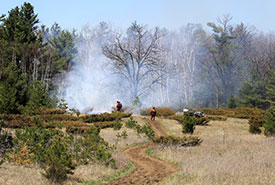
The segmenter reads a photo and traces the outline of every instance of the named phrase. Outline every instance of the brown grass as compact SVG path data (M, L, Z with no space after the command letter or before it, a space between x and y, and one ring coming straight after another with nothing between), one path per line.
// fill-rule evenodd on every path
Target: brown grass
M274 184L275 180L275 138L269 137L262 135L253 135L248 132L249 127L248 120L228 118L227 121L210 121L208 126L197 126L193 135L198 136L203 139L201 146L184 148L185 147L166 147L154 146L152 153L162 159L177 165L179 173L162 183L166 185L191 184L218 184L238 184L242 185L251 184ZM111 128L103 129L100 134L111 145L116 145L117 149L113 153L118 169L112 169L103 165L95 164L91 164L77 167L75 174L69 177L65 184L76 184L96 182L106 182L121 172L129 171L132 167L122 151L129 146L150 141L143 136L139 136L133 129L128 129L123 126L121 130L116 131ZM15 166L11 164L2 164L0 167L0 184L7 185L28 184L32 185L41 184L49 185L50 183L40 174L41 170L38 166L29 167L19 166ZM183 136L181 124L174 120L161 119L157 117L169 134L176 136ZM141 116L133 117L141 126L148 121ZM128 135L126 139L116 137L117 133L121 133L124 129ZM225 144L223 141L222 130L225 130ZM123 120L125 122L128 118Z
M114 169L98 164L90 164L77 167L74 171L74 175L69 175L68 180L63 184L81 184L86 183L91 184L95 184L107 182L111 179L117 178L121 176L127 175L133 168L133 164L129 162L127 158L123 152L124 149L132 145L148 142L150 141L142 135L138 135L133 129L129 129L124 126L119 130L117 131L112 128L102 129L100 133L101 137L111 145L116 145L116 150L111 154L116 161L116 165L119 169ZM41 175L42 169L37 166L25 167L27 166L17 166L10 164L5 163L0 166L0 184L3 185L49 185L51 184L46 178ZM117 133L121 133L125 130L128 135L126 139L121 138L119 139L116 137ZM146 121L141 117L134 117L142 126ZM122 118L123 122L127 121L129 118Z
M201 137L203 141L201 145L197 147L180 148L168 147L164 149L160 147L155 147L153 151L155 155L164 160L168 161L177 165L180 171L177 175L163 183L167 185L176 184L249 184L274 184L275 180L275 138L267 138L263 135L251 135L248 131L249 125L247 124L247 120L229 118L227 121L213 121L209 122L209 126L196 126L194 135ZM176 135L177 131L172 126L172 130L169 126L170 131ZM222 130L225 130L225 143L223 143ZM165 123L171 125L170 121L165 121Z
M149 142L149 140L142 134L138 135L134 129L126 128L124 124L123 123L123 127L119 130L114 130L113 128L109 128L103 129L100 131L100 136L112 146L113 145L115 145L116 146L118 150L123 150L128 147L135 144ZM143 117L134 117L134 120L138 121L138 124L142 125L146 123L146 120L143 119ZM123 138L119 138L116 136L119 132L120 134L125 130L128 136L124 140ZM128 119L123 119L123 122L127 121L129 119L127 118Z

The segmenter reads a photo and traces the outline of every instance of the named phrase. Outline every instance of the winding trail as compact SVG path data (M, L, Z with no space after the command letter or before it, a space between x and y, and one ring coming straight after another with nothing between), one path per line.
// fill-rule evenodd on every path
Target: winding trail
M152 144L150 145L144 145L131 147L124 151L128 157L136 166L135 170L130 174L129 175L116 180L110 183L109 184L109 185L142 184L155 184L159 183L166 178L176 173L177 171L176 167L168 163L152 157L147 156L146 154L146 150L151 147L155 145ZM159 136L168 136L161 124L157 121L149 121L149 123L157 134Z

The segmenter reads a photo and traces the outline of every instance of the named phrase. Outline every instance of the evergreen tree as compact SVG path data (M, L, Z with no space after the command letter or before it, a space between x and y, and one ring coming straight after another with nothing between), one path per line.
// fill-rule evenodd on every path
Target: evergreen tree
M239 90L239 102L241 106L251 107L255 107L265 109L269 107L269 104L267 100L266 99L266 84L264 81L255 79L254 80L244 83L244 84Z
M217 25L213 23L207 23L213 30L212 36L214 43L209 42L206 46L209 54L208 55L207 62L204 62L204 70L207 71L208 79L211 79L211 83L214 84L212 91L216 93L216 100L215 102L217 107L225 106L229 96L232 93L234 93L234 82L237 75L237 71L236 58L234 51L237 46L233 42L236 37L232 33L233 27L229 23L232 17L226 17L222 20L220 20L221 25Z
M266 117L264 125L265 131L264 129L264 134L268 136L275 136L275 106L271 106L267 111L266 113Z
M236 104L234 96L231 94L230 95L228 101L227 107L230 109L232 109L236 108Z
M267 101L269 102L271 106L275 106L275 72L274 70L271 74L271 76L267 84L266 89L267 89L266 93L267 97Z
M0 83L0 113L18 113L19 111L18 107L19 107L22 96L21 91L22 93L22 85L23 83L22 76L18 67L15 62L11 62L8 66L3 72L2 77Z
M26 106L24 110L24 113L28 114L32 114L34 110L43 107L49 107L51 106L51 102L49 97L48 94L43 86L40 81L33 81L29 86L27 94L28 94L28 100Z

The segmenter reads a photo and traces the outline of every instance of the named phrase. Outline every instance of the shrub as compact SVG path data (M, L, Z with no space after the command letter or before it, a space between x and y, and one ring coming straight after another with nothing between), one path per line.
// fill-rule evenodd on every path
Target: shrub
M96 122L113 121L119 119L127 117L129 117L133 114L131 113L119 113L113 112L115 113L108 113L96 114L86 115L81 118L83 118L85 122L91 123Z
M10 161L15 163L17 165L21 165L30 164L34 154L29 150L27 145L25 143L22 147L18 148L20 150L14 154L9 153L8 157Z
M126 139L128 135L126 131L124 131L126 130L122 131L121 136L124 138L122 139Z
M157 114L156 116L168 117L173 115L177 112L174 109L166 107L156 107ZM143 116L150 116L150 112L151 108L145 108L140 110L140 114Z
M264 115L265 111L260 109L254 108L242 107L238 107L234 109L214 108L210 108L198 109L203 112L208 115L206 116L212 115L216 115L229 117L238 118L248 119L253 115L257 114L258 115Z
M184 133L188 133L192 134L194 131L195 127L194 127L196 123L196 118L188 115L185 115L183 120L182 121L182 128L183 126L182 132Z
M99 135L99 131L95 128L89 128L84 132L83 137L80 137L75 140L73 146L73 154L74 158L78 163L83 164L88 164L86 163L97 161L101 163L106 165L110 165L113 167L115 166L115 162L113 158L112 157L110 152L108 152L109 147L107 142L105 142Z
M154 138L151 140L155 143L163 145L168 145L185 146L194 146L198 145L203 141L198 137L190 137L192 136L186 137L180 137L168 136L166 137L162 136L160 137Z
M125 122L125 126L128 128L132 128L136 127L137 123L138 122L134 120L133 117L129 117L131 118Z
M61 114L65 114L66 112L66 111L62 109L50 108L44 108L40 109L36 109L34 110L34 114L43 115L48 115Z
M267 136L274 136L275 134L275 106L271 106L267 111L266 113L264 125L264 134Z
M51 145L46 148L44 156L45 158L45 163L44 170L45 168L45 173L43 173L44 176L54 182L60 182L64 181L67 177L67 174L73 174L73 170L74 170L76 166L73 162L73 156L68 152L69 150L69 143L66 139L66 138L58 136L55 136L51 141Z
M141 127L142 133L143 133L150 139L154 138L156 134L155 133L151 126L149 124L145 124L145 125Z
M249 119L249 123L250 127L249 128L249 132L253 134L260 134L261 132L260 126L261 127L262 127L264 122L264 119L262 115L256 115L256 114L250 117L252 118Z
M114 124L113 129L116 130L120 130L122 127L122 123L121 123L118 121L117 120Z
M4 157L8 150L12 148L13 148L13 139L12 135L8 132L3 130L2 128L3 124L3 122L0 122L0 163L4 162Z
M202 118L195 118L195 125L207 125L207 124L209 121L210 120L204 117L200 117Z

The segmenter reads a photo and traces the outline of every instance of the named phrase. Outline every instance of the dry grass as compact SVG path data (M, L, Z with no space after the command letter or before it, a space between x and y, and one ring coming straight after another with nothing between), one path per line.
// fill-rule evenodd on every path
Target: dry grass
M251 135L248 131L249 125L247 124L247 120L235 119L230 118L226 121L211 121L208 126L196 126L194 135L200 136L203 140L203 142L199 147L179 148L168 147L164 149L160 147L155 147L153 151L155 155L164 160L168 161L177 165L180 171L177 175L163 183L167 185L176 184L242 184L275 184L275 138L267 138L262 135ZM179 132L174 128L177 126L173 126L168 128L176 135ZM225 129L225 144L223 144L222 130ZM168 121L165 120L164 124L173 125Z
M40 174L40 169L37 167L32 166L34 167L17 166L9 164L2 164L0 168L0 184L3 185L20 185L24 184L33 185L46 185L50 183Z
M119 169L114 169L98 164L91 164L87 165L79 166L74 170L74 174L69 176L67 181L63 184L97 184L110 181L110 179L116 178L120 176L123 176L130 172L133 168L133 164L129 162L127 158L123 152L124 149L132 145L148 142L148 139L142 135L138 135L133 129L129 129L124 126L118 131L116 131L112 128L102 129L100 133L101 137L111 145L116 145L116 150L111 154L116 161L116 165ZM52 185L46 178L41 175L42 169L37 166L27 167L21 166L17 166L10 164L6 163L0 166L0 185L37 185L41 184L46 185ZM141 126L147 122L141 117L133 117ZM121 133L125 130L128 136L125 139L116 137L117 133ZM129 119L127 118L123 118L123 123Z
M113 128L109 128L103 129L100 131L100 136L112 146L113 144L119 150L123 150L128 147L136 144L149 142L149 138L148 140L143 134L138 135L134 129L126 128L124 124L123 123L123 127L119 130L114 130ZM143 119L143 117L134 117L134 120L138 121L138 124L142 125L146 123L146 120ZM128 136L125 138L119 138L116 136L119 132L121 136L121 133L125 130ZM127 118L128 119L123 119L123 122L127 121L129 119Z

